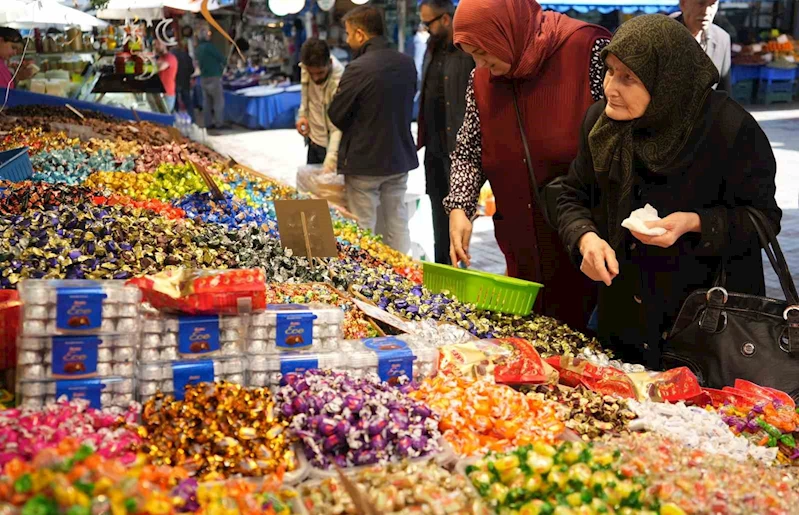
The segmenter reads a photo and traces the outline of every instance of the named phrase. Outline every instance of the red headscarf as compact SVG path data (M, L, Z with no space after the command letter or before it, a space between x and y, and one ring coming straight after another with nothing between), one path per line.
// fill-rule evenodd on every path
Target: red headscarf
M545 62L560 46L568 37L585 24L561 14L553 12L542 12L541 6L534 0L460 0L454 19L454 35L453 40L456 45L466 44L479 48L511 65L511 70L504 76L511 79L524 79L536 76Z

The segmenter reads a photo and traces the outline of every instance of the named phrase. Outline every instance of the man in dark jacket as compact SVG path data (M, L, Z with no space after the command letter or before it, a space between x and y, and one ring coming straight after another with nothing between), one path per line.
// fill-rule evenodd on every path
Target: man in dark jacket
M176 83L177 95L185 110L194 119L191 79L194 72L194 63L191 57L185 48L183 44L173 47L172 53L177 58L178 64Z
M418 148L426 147L425 159L426 191L431 200L435 243L435 262L450 264L449 220L443 205L443 199L449 194L450 161L449 154L455 150L457 133L463 122L466 105L466 91L471 73L474 68L474 60L467 54L456 48L453 43L453 19L455 8L451 0L423 0L420 9L422 24L428 27L430 35L423 65L421 107L420 105Z
M375 230L378 208L384 218L384 242L403 253L410 250L407 206L404 199L407 187L408 172L419 165L411 131L412 112L416 85L416 73L413 59L390 48L384 36L384 24L381 12L370 6L360 6L349 12L344 18L348 44L352 49L354 58L345 70L328 112L331 122L343 132L338 159L338 172L345 175L346 195L349 209L357 218L362 227Z

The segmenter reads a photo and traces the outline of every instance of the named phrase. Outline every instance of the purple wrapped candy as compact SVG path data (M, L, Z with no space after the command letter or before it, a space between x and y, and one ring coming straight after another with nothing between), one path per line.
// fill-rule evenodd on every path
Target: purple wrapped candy
M327 469L334 464L343 468L376 463L383 464L409 457L415 457L439 451L440 434L435 416L427 407L414 401L397 389L381 382L376 378L353 378L350 374L312 369L299 379L283 386L275 396L281 413L290 417L289 430L302 441L306 455L313 466Z
M322 435L326 436L330 436L336 433L337 421L331 418L323 418L319 423L319 431Z

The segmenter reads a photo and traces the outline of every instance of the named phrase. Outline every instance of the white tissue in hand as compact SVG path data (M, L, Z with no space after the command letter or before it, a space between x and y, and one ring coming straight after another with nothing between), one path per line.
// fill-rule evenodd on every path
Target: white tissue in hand
M658 215L657 210L649 204L646 204L644 208L638 209L633 211L628 218L623 221L621 225L631 231L649 236L660 236L668 232L663 228L648 228L645 222L657 221L661 219Z

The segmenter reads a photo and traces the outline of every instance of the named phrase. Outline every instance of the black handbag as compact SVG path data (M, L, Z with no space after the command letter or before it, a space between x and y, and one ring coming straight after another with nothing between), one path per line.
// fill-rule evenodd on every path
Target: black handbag
M527 167L529 176L530 188L535 201L543 215L546 222L553 229L558 230L557 204L562 188L562 184L563 176L556 177L539 189L533 168L530 151L525 132L520 109L518 104L515 83L512 87L514 107L524 151L525 155L525 163Z
M757 231L760 242L779 279L786 301L727 291L724 287L726 273L723 266L714 287L692 293L684 303L674 324L665 341L662 355L664 368L687 366L695 373L702 385L712 388L731 386L737 378L786 392L799 402L799 296L773 229L764 215L754 208L747 208L748 214Z

